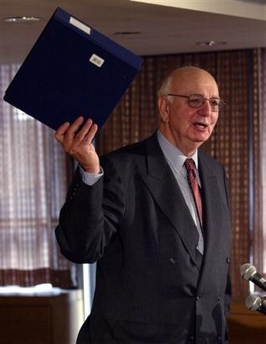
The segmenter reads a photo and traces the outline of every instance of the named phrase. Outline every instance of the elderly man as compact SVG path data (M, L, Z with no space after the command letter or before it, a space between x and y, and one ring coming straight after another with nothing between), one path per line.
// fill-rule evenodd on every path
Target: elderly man
M217 122L220 109L223 105L215 79L205 70L190 65L172 71L164 81L158 93L159 124L158 129L152 136L142 141L119 149L99 158L92 143L98 126L89 119L85 121L81 116L73 124L65 123L57 130L55 137L79 164L60 215L59 223L56 229L56 237L62 252L69 260L78 263L97 263L96 288L91 313L80 330L77 343L102 344L106 343L133 344L149 343L166 344L210 344L227 342L227 317L230 299L229 265L230 261L230 220L225 170L221 164L198 148L209 139Z

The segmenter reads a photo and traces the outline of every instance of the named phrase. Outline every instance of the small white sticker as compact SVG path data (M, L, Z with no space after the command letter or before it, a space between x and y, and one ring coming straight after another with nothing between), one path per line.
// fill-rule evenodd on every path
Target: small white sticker
M76 19L72 17L71 16L69 20L70 24L71 24L78 28L84 32L88 34L92 33L91 32L91 31L90 27L87 26Z
M95 54L92 54L92 55L89 60L92 63L99 67L101 67L103 65L104 61L105 60L101 58Z

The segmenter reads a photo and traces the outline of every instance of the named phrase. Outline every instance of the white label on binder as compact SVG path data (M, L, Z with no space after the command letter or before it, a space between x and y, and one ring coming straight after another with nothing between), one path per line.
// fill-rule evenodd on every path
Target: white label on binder
M92 55L89 60L92 63L99 67L101 67L103 65L104 61L104 59L103 59L97 55L96 54L92 54Z
M90 27L87 26L76 19L72 17L70 17L69 22L71 24L78 28L84 32L88 34L92 33L91 32L91 31Z

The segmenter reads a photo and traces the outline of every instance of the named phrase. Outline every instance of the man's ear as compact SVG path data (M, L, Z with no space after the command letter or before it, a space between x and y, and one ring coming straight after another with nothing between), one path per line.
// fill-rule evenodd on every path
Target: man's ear
M160 115L162 121L166 123L169 121L169 103L166 97L167 96L161 95L158 98L158 107Z

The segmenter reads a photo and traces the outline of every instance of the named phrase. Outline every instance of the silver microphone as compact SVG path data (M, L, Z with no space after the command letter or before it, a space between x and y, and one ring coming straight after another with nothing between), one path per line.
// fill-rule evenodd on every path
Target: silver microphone
M266 315L266 302L265 298L262 298L256 295L249 295L246 299L245 304L247 308L253 311L257 311L265 315Z
M241 265L240 271L242 278L246 279L245 280L253 282L253 283L259 287L264 291L266 291L266 280L263 276L259 274L254 266L248 263Z

